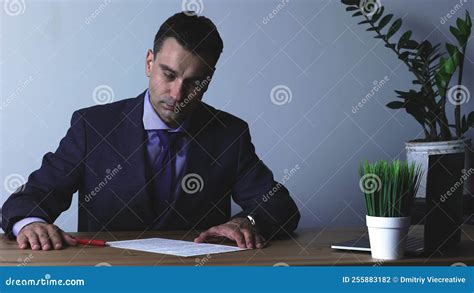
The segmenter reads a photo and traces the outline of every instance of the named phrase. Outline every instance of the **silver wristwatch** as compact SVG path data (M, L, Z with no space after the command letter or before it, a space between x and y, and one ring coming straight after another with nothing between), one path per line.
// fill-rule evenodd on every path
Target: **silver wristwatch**
M250 216L252 215L248 215L246 216L247 218L250 222L253 227L257 226L256 225L256 223L254 217Z

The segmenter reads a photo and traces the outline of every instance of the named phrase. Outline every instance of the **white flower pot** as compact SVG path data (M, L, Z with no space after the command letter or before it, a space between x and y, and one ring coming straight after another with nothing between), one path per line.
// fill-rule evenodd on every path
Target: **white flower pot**
M389 260L401 259L404 255L406 244L406 240L410 224L411 217L375 217L366 215L366 221L368 228L372 258L376 259Z

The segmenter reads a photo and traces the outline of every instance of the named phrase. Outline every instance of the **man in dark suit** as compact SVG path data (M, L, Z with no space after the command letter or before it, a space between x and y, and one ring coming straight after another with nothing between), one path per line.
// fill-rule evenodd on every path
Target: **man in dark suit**
M156 230L174 230L203 231L194 241L201 242L224 237L235 241L239 247L262 248L265 241L276 235L290 233L297 227L300 217L297 207L284 186L274 181L273 174L257 156L250 137L248 124L231 114L218 110L200 101L208 87L224 45L215 26L208 18L182 12L170 17L160 28L155 37L153 50L148 50L146 58L146 74L149 78L149 88L137 97L78 110L72 116L71 125L56 151L45 154L41 167L29 176L27 183L10 196L3 206L3 228L11 239L16 239L20 248L39 250L61 249L65 245L76 245L76 240L53 224L59 215L70 207L73 193L79 190L79 231ZM242 212L230 217L231 198L242 207Z

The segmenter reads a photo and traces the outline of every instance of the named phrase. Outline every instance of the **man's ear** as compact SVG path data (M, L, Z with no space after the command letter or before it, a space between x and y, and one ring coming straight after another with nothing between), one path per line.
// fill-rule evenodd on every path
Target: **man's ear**
M145 70L147 77L150 77L151 75L152 70L154 62L154 54L152 50L150 48L147 52L146 58L145 62L146 60L145 66L146 64Z
M215 67L212 72L207 76L207 82L204 88L203 89L203 94L207 91L212 80L213 75L215 70Z

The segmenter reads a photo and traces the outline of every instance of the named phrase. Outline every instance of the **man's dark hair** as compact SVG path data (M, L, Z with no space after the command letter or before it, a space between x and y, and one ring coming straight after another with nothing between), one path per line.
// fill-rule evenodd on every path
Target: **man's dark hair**
M194 12L188 11L174 14L161 25L154 39L154 46L153 50L155 59L158 51L160 50L165 39L172 37L176 39L178 43L191 52L198 55L205 60L210 66L214 66L218 59L223 49L223 42L213 22L209 19L203 16L197 16Z

